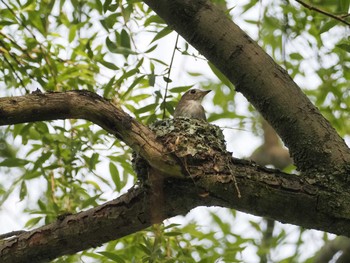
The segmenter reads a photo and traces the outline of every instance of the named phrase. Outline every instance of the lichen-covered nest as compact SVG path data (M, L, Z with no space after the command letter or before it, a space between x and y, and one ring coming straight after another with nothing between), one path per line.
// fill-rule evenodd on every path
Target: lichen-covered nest
M189 175L193 178L203 175L229 174L228 168L231 161L232 154L226 151L226 145L222 131L219 127L208 123L206 121L186 118L177 118L158 121L150 125L150 129L155 133L157 138L163 143L169 151L168 153L177 156L185 170L183 174ZM134 156L134 168L139 178L144 180L147 176L147 163L140 157Z

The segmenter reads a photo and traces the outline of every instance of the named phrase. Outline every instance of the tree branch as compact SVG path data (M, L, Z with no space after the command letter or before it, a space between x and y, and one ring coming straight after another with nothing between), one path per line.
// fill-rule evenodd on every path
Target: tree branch
M342 17L346 18L345 17L349 15L349 14L342 16L338 16L323 10L317 7L313 6L310 5L300 0L294 0L303 6L309 9L310 10L312 10L327 16L339 21L349 26L350 26L350 22L348 22Z
M86 119L100 126L123 141L147 160L152 167L169 175L176 176L181 176L181 168L164 147L163 145L156 141L155 136L147 127L137 122L122 110L96 94L88 91L69 91L61 93L37 93L24 96L0 98L0 125L7 125L28 122L42 121L62 119Z
M279 171L260 167L251 162L232 159L230 166L221 174L209 174L202 168L206 165L195 167L201 174L197 176L195 182L190 178L184 179L169 178L164 180L162 198L155 204L152 195L156 194L150 186L136 186L119 198L99 206L77 214L61 217L55 222L22 234L14 238L0 241L0 259L1 263L16 262L26 262L30 259L36 262L46 262L51 259L68 254L72 254L93 247L99 246L108 241L120 238L146 228L153 223L154 209L162 208L157 213L157 220L185 214L197 206L219 206L233 208L256 215L277 219L282 222L295 224L308 228L313 228L337 234L350 236L350 195L348 191L339 188L339 192L322 185L307 182L300 176L286 174ZM231 176L235 176L243 197L239 198Z
M336 180L328 180L329 174L313 174L313 180L304 176L290 175L278 171L260 167L253 163L232 158L230 153L225 151L224 146L207 148L201 152L201 156L190 163L191 159L185 152L185 158L190 166L185 168L191 177L179 175L173 171L181 171L178 162L185 147L175 148L182 143L196 145L197 140L195 134L202 140L207 141L207 135L203 137L204 132L220 138L211 124L198 121L184 122L180 119L168 120L159 124L161 128L173 125L168 133L161 130L162 136L157 136L146 127L137 122L124 112L96 94L84 91L71 91L63 93L34 94L18 97L0 98L0 125L5 125L33 121L73 118L83 118L94 122L125 141L129 145L140 152L144 158L159 158L155 161L150 161L152 173L164 182L158 184L154 183L149 186L140 185L133 188L126 194L115 200L78 214L59 218L56 222L0 242L0 262L27 262L28 258L40 262L100 245L105 242L125 236L150 226L155 220L160 221L173 216L187 213L191 209L200 205L229 207L252 214L275 219L280 221L343 235L350 236L350 195L347 184L343 184ZM181 123L201 130L188 137L184 128L175 126ZM174 158L163 154L166 149L174 149ZM160 170L171 171L172 177L166 177ZM212 146L211 141L206 144L200 142L201 148ZM236 181L242 196L237 195ZM151 185L158 185L158 189L153 189ZM76 242L78 235L80 241ZM144 172L150 174L150 170Z
M295 163L299 170L304 171L316 170L321 171L332 168L334 173L346 170L350 161L350 151L343 140L329 123L290 77L285 70L278 65L246 34L236 25L219 9L207 0L144 0L160 17L217 67L235 86L237 91L241 92L276 130L290 151Z

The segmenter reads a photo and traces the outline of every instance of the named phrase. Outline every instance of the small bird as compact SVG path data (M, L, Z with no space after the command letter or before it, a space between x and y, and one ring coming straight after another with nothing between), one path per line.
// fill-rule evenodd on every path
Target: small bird
M181 98L174 112L174 118L183 117L199 119L206 120L205 110L201 104L203 97L208 94L211 90L206 91L197 89L192 89L188 91L181 97Z

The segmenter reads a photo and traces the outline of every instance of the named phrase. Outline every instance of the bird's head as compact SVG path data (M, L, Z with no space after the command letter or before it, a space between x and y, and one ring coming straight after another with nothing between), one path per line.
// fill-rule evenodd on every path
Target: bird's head
M182 97L181 100L192 100L201 102L205 95L206 95L212 90L203 91L205 90L195 89L190 89L192 90L188 90Z

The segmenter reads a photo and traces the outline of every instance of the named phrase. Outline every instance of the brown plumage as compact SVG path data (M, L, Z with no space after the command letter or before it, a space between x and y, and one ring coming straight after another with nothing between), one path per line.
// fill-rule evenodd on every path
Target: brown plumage
M184 94L180 100L174 112L174 118L183 117L191 118L200 119L206 120L205 110L201 104L203 97L208 94L211 90L206 91L197 89L191 89Z

